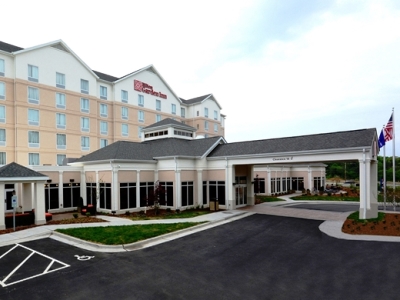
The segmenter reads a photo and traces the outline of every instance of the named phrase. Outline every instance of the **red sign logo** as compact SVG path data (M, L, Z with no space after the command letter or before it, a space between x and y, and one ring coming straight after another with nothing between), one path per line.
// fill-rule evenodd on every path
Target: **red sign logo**
M167 99L167 95L160 92L156 92L154 91L152 86L146 83L144 83L138 80L134 80L134 90L149 94L151 95L165 99Z

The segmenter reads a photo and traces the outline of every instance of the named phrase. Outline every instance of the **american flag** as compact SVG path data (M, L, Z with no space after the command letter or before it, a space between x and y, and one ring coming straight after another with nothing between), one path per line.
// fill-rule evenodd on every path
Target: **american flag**
M387 124L384 129L384 132L385 142L389 141L393 139L393 112Z

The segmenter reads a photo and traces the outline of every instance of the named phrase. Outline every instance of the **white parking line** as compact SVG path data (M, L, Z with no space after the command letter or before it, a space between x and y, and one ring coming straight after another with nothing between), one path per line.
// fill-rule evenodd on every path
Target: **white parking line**
M19 247L21 247L31 252L23 261L2 280L0 280L0 286L5 287L18 283L37 277L48 274L52 272L60 270L71 266L58 260L36 251L25 246L24 245L16 244L15 246L0 256L0 260L6 257L6 255L10 253L14 250ZM37 254L50 260L50 261L48 265L45 270L41 273L12 282L7 282L8 279L31 258L34 254ZM58 268L50 270L53 265L56 261L58 263L62 266Z

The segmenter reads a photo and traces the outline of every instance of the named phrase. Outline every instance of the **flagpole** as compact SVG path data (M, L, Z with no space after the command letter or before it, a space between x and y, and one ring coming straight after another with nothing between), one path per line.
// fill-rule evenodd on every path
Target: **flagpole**
M384 198L384 210L386 210L386 201L387 197L386 188L386 161L385 148L385 144L383 147L383 182ZM384 127L383 125L383 129L384 131Z
M395 200L396 188L395 171L395 125L394 110L394 106L392 109L392 115L393 133L392 143L393 151L393 160L392 158L393 164L393 198L394 210L396 205Z

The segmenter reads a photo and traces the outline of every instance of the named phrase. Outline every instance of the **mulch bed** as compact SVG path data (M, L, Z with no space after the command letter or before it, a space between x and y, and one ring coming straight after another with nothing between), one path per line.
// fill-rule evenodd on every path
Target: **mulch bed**
M353 220L347 219L342 226L342 230L344 233L362 235L372 235L395 236L400 236L400 214L386 213L384 219L380 221L371 221L363 223L364 222L357 222Z

